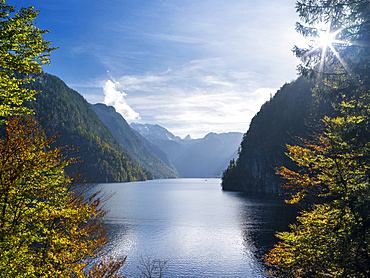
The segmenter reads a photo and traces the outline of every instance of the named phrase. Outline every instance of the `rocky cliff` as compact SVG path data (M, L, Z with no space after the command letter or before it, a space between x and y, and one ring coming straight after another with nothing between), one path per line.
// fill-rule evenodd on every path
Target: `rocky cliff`
M317 120L325 113L330 113L327 105L318 105L311 91L312 84L300 78L289 84L285 84L275 95L272 99L264 104L252 120L249 129L243 138L240 148L239 158L235 161L230 161L229 167L224 171L222 185L224 190L251 192L277 193L282 192L281 185L281 180L279 176L275 174L277 168L282 166L295 167L286 155L286 144L293 144L297 141L297 137L306 138L311 136L310 129L311 125L316 124Z

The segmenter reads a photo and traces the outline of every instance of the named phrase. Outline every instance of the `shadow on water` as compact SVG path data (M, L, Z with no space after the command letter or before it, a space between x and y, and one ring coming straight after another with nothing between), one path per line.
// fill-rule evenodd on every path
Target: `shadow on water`
M278 238L274 235L278 232L289 231L289 225L295 222L298 211L297 206L286 204L282 196L270 194L257 194L233 192L224 192L239 200L239 204L240 222L242 226L243 234L243 239L246 252L253 252L254 255L259 262L264 263L263 256L278 243Z

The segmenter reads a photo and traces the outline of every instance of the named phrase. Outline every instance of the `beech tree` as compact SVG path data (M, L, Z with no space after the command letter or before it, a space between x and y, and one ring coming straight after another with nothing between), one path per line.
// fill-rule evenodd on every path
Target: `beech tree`
M25 89L24 84L33 80L29 74L41 72L41 66L49 63L49 53L56 48L50 48L50 43L43 40L42 35L48 32L37 28L33 23L39 12L32 7L24 8L16 11L15 7L6 4L4 0L0 0L0 145L0 277L124 277L118 272L125 261L125 257L102 259L104 246L107 242L101 220L106 213L98 197L99 192L85 196L86 187L75 179L66 175L65 167L77 160L67 158L69 147L61 148L55 147L56 136L47 137L40 124L29 116L23 116L33 112L23 106L22 102L32 100L36 91Z
M273 274L284 277L369 277L369 243L370 237L369 230L370 216L369 218L370 204L369 179L370 165L357 159L358 154L347 149L348 145L334 137L334 132L330 134L324 134L315 141L304 141L303 146L288 146L289 152L288 156L300 166L300 171L293 171L283 167L278 171L286 181L284 186L294 192L287 202L292 204L307 200L313 204L311 210L303 211L297 219L299 223L290 226L292 232L284 232L277 235L281 242L271 251L266 258Z
M28 114L32 112L21 104L25 101L32 100L37 91L25 89L22 85L34 80L27 74L38 73L42 71L42 66L50 63L49 55L51 51L57 49L51 47L51 42L45 41L42 36L49 32L46 30L41 30L34 25L34 21L39 13L34 7L22 8L17 11L15 7L6 4L4 0L0 0L0 116ZM24 78L14 76L18 73L23 74Z
M325 117L322 121L324 129L316 131L319 135L315 140L302 140L301 146L288 146L288 156L299 166L299 170L295 171L282 167L278 172L286 181L284 186L292 192L291 197L287 202L294 203L305 201L311 205L297 218L298 222L290 226L291 231L277 234L281 241L266 255L266 260L272 274L284 277L370 277L370 251L369 247L370 237L370 127L369 123L370 107L369 59L370 23L370 2L353 0L297 0L297 10L304 24L297 24L297 30L307 37L312 37L312 43L307 49L295 48L294 53L303 60L299 69L302 75L314 79L317 85L314 91L321 101L329 101L337 113L336 117Z
M92 264L94 259L102 255L101 251L107 241L100 223L105 214L96 193L85 199L83 189L71 178L65 175L64 168L75 160L66 158L65 148L51 147L56 138L46 138L44 131L36 121L29 117L10 117L7 122L4 139L0 139L0 277L108 277L101 274L108 273L113 277L121 277L117 272L124 262L124 257L117 260L104 260L92 267L89 276L86 272L86 267Z

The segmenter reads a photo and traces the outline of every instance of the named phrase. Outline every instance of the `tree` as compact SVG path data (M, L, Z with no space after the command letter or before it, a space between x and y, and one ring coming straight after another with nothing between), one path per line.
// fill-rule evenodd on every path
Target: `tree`
M357 154L347 150L347 144L334 139L329 133L321 136L314 142L305 141L303 146L288 146L289 152L288 156L300 166L300 171L292 171L282 166L279 172L287 181L284 186L294 191L288 203L297 203L306 200L312 205L310 210L303 211L297 219L299 223L290 226L292 231L280 233L276 236L282 241L267 255L267 262L272 268L272 273L286 277L368 277L370 271L369 264L369 242L370 238L369 227L370 219L369 215L370 207L370 200L369 179L370 165L356 159Z
M34 90L29 90L21 86L33 80L28 74L42 72L41 66L50 63L49 54L57 48L50 47L51 42L46 41L41 37L49 31L41 30L34 25L34 21L39 13L34 7L22 8L18 11L12 6L6 4L4 0L0 0L0 96L0 117L12 115L30 114L31 110L21 105L25 101L32 100L34 95L38 92ZM18 72L27 76L24 78L18 78L15 76Z
M302 146L288 146L288 155L300 168L299 172L282 167L278 172L287 182L283 185L292 191L290 203L306 201L309 205L297 219L298 223L291 226L291 231L277 234L281 242L276 245L265 258L272 274L288 277L370 277L370 271L370 212L370 126L369 117L370 113L369 52L370 2L353 0L303 0L297 2L297 11L306 26L297 23L297 30L305 36L313 37L311 46L307 49L294 48L294 53L304 61L299 69L302 75L315 79L317 85L314 92L323 101L329 101L337 112L337 117L325 117L322 121L324 129L316 131L319 135L316 140L303 140Z
M150 257L141 257L140 262L139 260L140 265L138 266L137 267L140 272L140 277L149 278L155 278L155 277L159 278L163 278L165 275L167 264L166 266L167 262L166 260L154 259Z
M65 175L64 169L68 164L73 163L74 159L66 159L65 149L50 146L54 143L55 138L46 138L44 132L32 118L14 117L8 119L4 139L0 139L0 269L1 277L83 277L87 266L92 264L93 260L102 255L100 251L107 241L104 235L105 231L101 227L101 220L105 213L95 192L88 199L84 197L84 187L78 186L73 179ZM124 262L124 257L116 262L114 260L96 265L90 270L90 277L98 277L91 274L114 270L115 275L119 268Z
M352 141L352 147L364 146L370 136L369 124L370 82L370 4L368 0L363 1L355 0L305 0L298 1L296 7L300 17L306 25L297 23L296 29L304 36L312 38L310 47L305 49L295 47L293 51L303 62L299 67L299 71L302 75L316 80L317 85L314 92L323 101L329 101L343 119L343 130L346 134L348 144Z
M27 74L41 72L41 66L49 63L49 53L56 48L50 48L50 43L43 40L42 35L48 32L37 28L33 23L38 13L33 7L23 8L16 12L14 7L7 5L4 0L0 0L0 115L1 119L0 132L0 277L122 277L119 270L125 261L125 257L100 259L103 254L102 250L107 241L101 220L106 213L98 197L99 192L91 193L85 197L87 187L75 178L66 176L65 168L76 160L67 158L71 148L54 147L56 136L46 137L45 132L35 120L30 117L18 115L29 114L33 111L22 106L24 100L32 100L36 91L26 89L24 85L32 80Z

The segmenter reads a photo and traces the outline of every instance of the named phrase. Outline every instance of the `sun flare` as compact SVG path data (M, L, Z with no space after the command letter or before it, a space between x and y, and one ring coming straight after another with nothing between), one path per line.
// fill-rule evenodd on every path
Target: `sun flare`
M343 29L338 29L334 31L328 26L324 26L320 27L316 27L317 33L317 38L311 41L312 45L310 50L305 55L309 55L317 51L321 51L321 57L319 65L319 72L323 73L326 57L331 51L334 55L340 62L347 71L347 65L336 50L336 46L343 44L347 44L349 42L342 41L337 38L340 33Z
M323 47L323 48L331 46L335 41L335 38L338 33L339 32L332 32L324 30L319 32L318 40L317 44L319 47Z
M318 36L316 40L315 41L315 49L319 48L323 48L323 51L326 51L326 48L330 47L333 51L333 45L337 44L341 44L346 43L342 41L337 39L338 33L339 35L342 30L343 29L338 29L334 31L329 27L325 27L327 28L318 28Z

